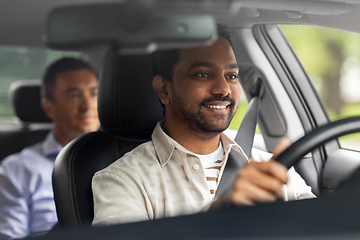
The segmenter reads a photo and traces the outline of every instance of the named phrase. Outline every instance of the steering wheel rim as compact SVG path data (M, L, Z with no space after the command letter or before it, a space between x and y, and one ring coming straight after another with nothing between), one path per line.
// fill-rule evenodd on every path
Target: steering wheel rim
M304 155L326 142L332 139L348 134L360 131L360 115L355 117L351 117L331 122L318 128L307 134L298 140L289 147L278 156L275 160L289 169L292 166L298 162Z

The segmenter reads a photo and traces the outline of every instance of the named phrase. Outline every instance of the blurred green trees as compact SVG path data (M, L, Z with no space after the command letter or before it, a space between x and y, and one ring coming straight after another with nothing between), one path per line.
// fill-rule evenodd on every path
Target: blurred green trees
M350 92L346 93L347 89L342 88L343 83L342 79L346 76L347 72L355 68L360 68L359 60L360 58L360 34L314 26L290 25L281 25L282 30L290 43L303 66L314 84L329 113L332 118L337 118L345 114L346 106L345 102L350 103L356 102L356 99L350 97ZM357 61L352 61L350 68L345 66L348 59L354 59ZM346 83L353 83L360 80L353 75L351 80ZM348 96L344 100L344 95ZM360 114L360 108L357 113Z

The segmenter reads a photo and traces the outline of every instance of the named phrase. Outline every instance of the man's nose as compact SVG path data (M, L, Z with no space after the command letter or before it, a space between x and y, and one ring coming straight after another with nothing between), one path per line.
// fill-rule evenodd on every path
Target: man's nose
M210 93L214 95L218 95L227 96L229 93L230 95L231 90L228 82L224 76L219 76L214 79L214 83L210 91L212 92Z
M81 99L80 110L82 111L86 111L90 108L92 100L91 96L88 94L84 94Z

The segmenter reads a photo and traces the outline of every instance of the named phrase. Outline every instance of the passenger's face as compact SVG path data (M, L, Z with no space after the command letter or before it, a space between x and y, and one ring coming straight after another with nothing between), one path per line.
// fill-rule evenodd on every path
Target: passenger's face
M53 121L56 129L65 133L64 135L76 137L82 134L98 130L100 124L98 119L97 104L98 81L93 72L89 70L73 70L60 73L56 76L53 100L48 100L50 105L51 110L49 116Z
M238 106L238 102L240 95L240 85L238 81L238 67L233 50L225 38L220 37L213 45L207 47L203 47L181 50L179 62L175 66L173 72L173 78L170 83L169 102L165 111L170 111L174 118L199 133L218 133L224 131L228 126Z

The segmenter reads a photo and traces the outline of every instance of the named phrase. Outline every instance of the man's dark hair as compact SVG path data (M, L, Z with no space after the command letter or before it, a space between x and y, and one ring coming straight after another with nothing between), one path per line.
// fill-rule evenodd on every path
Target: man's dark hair
M96 76L96 73L90 64L84 61L79 59L66 57L56 61L50 65L48 67L42 79L41 94L43 99L44 98L45 98L53 100L53 95L55 88L55 82L56 76L60 73L73 70L89 70L93 72Z
M174 66L178 63L179 59L180 52L179 48L174 50L168 50L158 51L154 53L153 53L152 57L153 71L153 76L160 75L165 79L169 81L171 81L173 76L173 72ZM233 34L229 27L227 25L219 24L218 22L217 27L218 36L223 37L228 41L232 48L233 48Z

